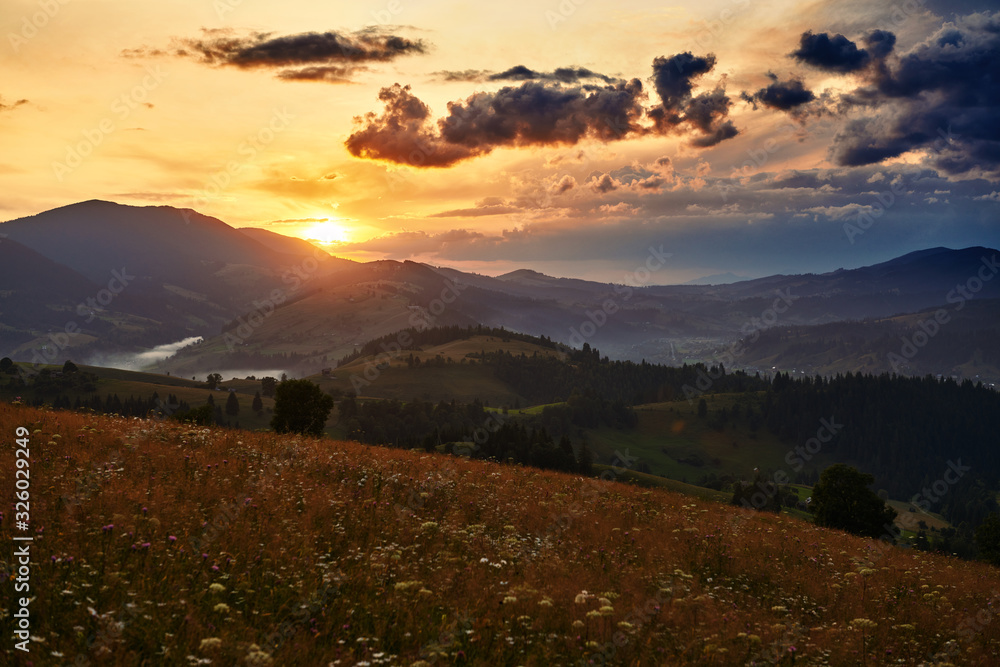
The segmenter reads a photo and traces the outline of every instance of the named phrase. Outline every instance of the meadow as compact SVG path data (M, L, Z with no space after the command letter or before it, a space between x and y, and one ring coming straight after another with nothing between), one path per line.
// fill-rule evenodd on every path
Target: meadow
M574 665L578 664L695 665L994 664L1000 648L1000 571L987 565L896 547L820 528L786 515L762 514L661 489L622 483L614 469L604 469L604 480L447 456L333 441L33 408L0 403L0 431L3 435L0 536L7 560L17 531L14 521L14 432L19 425L30 430L31 652L17 651L10 633L15 597L11 581L2 590L4 665ZM14 561L4 560L5 578L13 579Z

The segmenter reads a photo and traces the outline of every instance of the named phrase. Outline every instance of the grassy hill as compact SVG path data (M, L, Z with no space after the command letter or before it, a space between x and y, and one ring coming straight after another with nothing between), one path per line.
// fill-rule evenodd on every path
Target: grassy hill
M188 403L192 408L204 405L210 395L218 406L225 407L229 388L236 392L240 405L240 412L235 418L228 417L234 424L238 421L241 428L250 429L268 428L274 404L273 398L263 397L264 414L259 416L253 413L251 409L254 394L261 388L260 381L234 380L223 382L218 390L210 390L204 383L171 375L80 365L79 371L96 374L95 392L76 389L60 390L57 395L66 395L73 404L77 398L85 402L95 395L103 399L109 395L116 395L123 400L129 397L140 399L150 399L156 393L164 403L172 393L179 401ZM5 376L0 376L0 396L9 401L20 395L27 403L38 395L50 405L56 395L52 394L39 395L32 389L12 389L6 386ZM61 370L61 365L40 365L36 367L30 364L18 363L27 375L45 368L55 372Z
M469 364L469 355L505 350L513 354L560 356L559 351L526 341L502 339L496 336L478 335L441 344L415 347L394 355L372 355L359 358L336 368L328 375L318 374L308 377L326 390L356 391L360 397L404 400L451 401L469 402L477 398L493 406L526 404L527 400L502 381L496 378L492 369L476 364ZM411 356L421 362L415 369L409 362Z
M19 425L29 429L31 477L31 664L299 664L574 664L587 659L599 664L989 664L1000 651L1000 571L988 566L894 547L820 528L789 517L760 514L661 490L431 454L367 447L352 443L190 427L168 422L101 417L0 404L0 429L11 435ZM16 531L11 514L3 513L0 538L9 545ZM7 641L2 649L6 664L28 664ZM13 475L3 475L0 494L13 497ZM5 593L4 614L11 613L10 594ZM15 467L11 447L4 465Z

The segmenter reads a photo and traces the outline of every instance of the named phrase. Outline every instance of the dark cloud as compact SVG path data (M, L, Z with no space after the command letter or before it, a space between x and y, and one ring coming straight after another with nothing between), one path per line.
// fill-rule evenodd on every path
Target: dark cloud
M917 149L926 150L932 164L950 174L959 174L976 171L995 175L1000 174L1000 85L997 78L997 64L1000 60L1000 12L974 14L943 25L934 35L894 60L885 63L872 74L871 83L858 89L846 98L852 107L862 107L877 111L848 121L837 135L832 151L833 157L838 164L851 166L871 164Z
M421 40L413 40L392 34L381 28L373 27L349 33L332 31L304 33L280 36L262 32L240 35L229 29L203 30L203 37L176 40L173 55L193 58L205 64L217 66L229 66L245 69L263 68L280 69L278 77L287 80L302 80L340 83L349 81L352 74L365 70L364 63L391 61L401 56L426 53L428 46ZM133 49L122 52L127 58L163 54L159 49Z
M739 133L727 116L731 103L722 86L693 96L693 80L710 71L715 65L714 54L703 58L684 53L670 58L655 58L653 81L661 102L649 110L643 106L647 96L639 79L614 80L584 68L560 68L551 73L539 73L520 65L487 78L524 80L519 86L506 86L495 92L478 92L461 101L448 103L448 114L432 125L426 105L399 84L381 90L379 98L387 105L383 114L370 113L356 119L360 126L345 142L354 156L428 167L450 166L461 160L490 153L496 148L548 145L573 145L586 138L607 142L653 133L680 133L693 128L699 134L691 143L701 147L712 146ZM480 70L443 73L463 81L484 75ZM599 78L606 84L578 83L582 78ZM647 115L653 122L653 127L640 123Z
M607 76L582 67L568 67L558 68L552 72L536 72L520 64L505 71L489 75L487 80L494 81L512 80L517 81L540 80L553 80L565 83L574 83L588 79L597 79L609 83L615 83L621 80Z
M332 83L351 83L353 75L368 68L358 66L313 66L296 69L287 69L278 73L278 78L291 81L318 81Z
M449 166L461 160L490 153L496 148L541 145L574 144L587 137L606 141L617 140L643 131L638 123L643 113L642 101L645 97L641 82L635 79L629 82L603 86L563 86L530 81L515 87L505 87L495 92L478 92L463 101L448 103L448 115L438 120L436 128L431 125L428 106L410 93L410 88L397 84L380 92L379 99L387 105L382 115L371 113L357 119L361 127L347 139L347 148L355 156L427 167Z
M871 56L866 50L858 48L855 42L851 41L841 34L837 34L832 37L827 33L814 34L811 30L801 35L799 48L790 55L800 62L823 70L844 73L852 72L864 68L871 61Z
M490 70L479 70L471 69L455 71L442 71L433 73L438 77L445 81L491 82L496 81L556 81L564 83L575 83L588 80L598 80L607 83L620 83L622 79L601 74L584 67L566 67L558 68L551 72L544 72L533 70L523 65L517 65L501 72L497 72Z
M554 86L531 81L516 87L505 87L494 93L475 93L462 102L448 104L449 115L438 122L444 141L478 150L486 147L561 144L574 144L587 136L610 141L641 130L637 123L643 112L641 102L645 95L638 78L625 83L591 88Z
M562 194L576 187L577 186L577 182L573 176L569 175L565 175L550 188L552 194L557 195Z
M512 205L503 199L495 197L490 197L476 202L475 207L449 210L433 214L427 217L437 218L450 217L476 217L498 215L513 213L521 210L516 206Z
M864 37L866 48L873 58L882 59L886 57L893 51L896 41L896 37L894 33L883 30L875 30Z
M806 89L802 81L798 79L792 79L786 82L781 82L777 76L772 73L767 73L773 82L766 87L758 90L752 94L744 92L740 96L756 109L758 104L774 109L787 111L794 109L815 99L815 94L810 90Z
M596 171L591 173L588 177L587 185L594 193L605 194L618 190L627 190L641 194L655 193L677 182L671 158L663 156L646 165L641 165L637 163L605 173Z
M28 99L21 99L9 104L4 103L2 97L0 97L0 112L13 110L18 107L28 103Z
M693 81L712 70L717 62L714 54L702 57L686 52L669 57L656 57L653 63L653 79L654 87L661 101L660 105L649 110L648 115L653 121L655 130L660 133L682 132L686 124L694 125L703 135L693 140L694 145L706 147L737 135L738 131L727 117L731 102L722 86L692 97Z
M410 87L397 84L380 91L379 98L386 106L381 116L371 112L355 119L363 127L350 135L345 143L350 153L357 157L384 160L397 163L428 167L444 167L474 156L476 152L462 146L451 145L444 141L430 125L430 110L423 102L410 93Z

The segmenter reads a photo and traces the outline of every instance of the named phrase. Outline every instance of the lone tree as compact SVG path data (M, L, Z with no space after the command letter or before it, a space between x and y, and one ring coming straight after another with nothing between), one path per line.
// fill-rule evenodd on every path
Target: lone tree
M220 373L212 373L207 376L206 381L207 386L212 390L216 389L223 379Z
M252 411L258 415L258 416L262 415L264 408L260 392L258 390L255 394L252 404Z
M765 479L758 471L752 483L741 480L734 482L733 487L734 492L731 500L731 504L761 511L768 511L780 513L782 492L778 485L773 481Z
M812 504L817 525L839 529L859 535L875 538L894 534L892 523L897 515L897 511L890 507L869 487L874 481L874 477L845 464L835 464L824 470L812 492Z
M274 397L277 384L277 381L274 377L268 376L261 379L261 391L263 396L268 397Z
M279 433L292 432L320 437L330 412L334 405L334 400L317 385L307 380L285 380L276 386L274 412L270 428Z
M227 401L225 409L226 414L232 416L238 415L240 410L239 402L235 392L230 392Z
M1000 566L1000 514L992 512L986 516L982 524L975 530L975 540L980 552L982 559L996 566Z

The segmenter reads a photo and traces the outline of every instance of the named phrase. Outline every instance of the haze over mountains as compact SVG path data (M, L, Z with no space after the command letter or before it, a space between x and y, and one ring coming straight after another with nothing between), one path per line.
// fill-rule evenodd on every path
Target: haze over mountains
M159 368L188 375L228 369L285 367L292 371L314 371L331 365L366 341L413 326L484 324L544 336L580 347L585 341L611 357L676 363L713 359L740 337L746 340L735 360L738 366L771 365L788 349L775 334L794 326L799 344L821 325L850 322L837 336L874 331L875 322L927 309L961 310L958 302L975 301L954 328L986 342L983 332L996 331L1000 280L992 281L997 250L979 247L961 249L931 248L863 268L844 268L825 274L777 275L725 284L695 285L617 285L546 275L525 269L493 277L407 261L356 262L333 257L308 242L257 229L238 230L217 219L184 208L126 206L95 199L0 224L0 354L27 361L75 359L140 350L200 335L205 342L186 348ZM808 366L826 372L887 369L886 350L873 357L871 349L856 346L839 358L812 359ZM937 366L906 369L910 371L991 375L995 371L991 346L984 342L978 366L969 359L977 350L958 350L959 358L942 358ZM923 319L915 316L879 324L885 350ZM805 365L809 355L792 356L786 366ZM664 249L652 248L651 259L670 261ZM964 297L955 294L957 285L972 290Z

